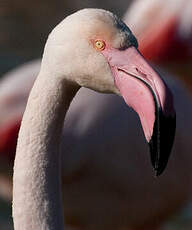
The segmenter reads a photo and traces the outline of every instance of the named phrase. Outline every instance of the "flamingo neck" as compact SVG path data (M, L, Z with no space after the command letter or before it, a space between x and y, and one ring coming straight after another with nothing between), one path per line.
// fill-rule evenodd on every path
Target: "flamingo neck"
M29 97L27 106L23 118L19 135L14 167L13 186L13 217L15 230L26 229L32 230L41 229L64 229L62 204L61 199L60 171L60 160L59 147L63 124L64 117L73 98L78 90L78 87L59 79L50 78L41 74L39 74Z

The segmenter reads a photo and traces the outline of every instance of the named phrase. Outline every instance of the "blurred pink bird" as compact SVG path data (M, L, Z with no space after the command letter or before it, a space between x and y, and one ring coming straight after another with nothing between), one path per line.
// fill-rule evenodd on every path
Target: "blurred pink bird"
M165 1L157 0L135 0L132 4L128 10L124 17L124 21L128 24L138 39L140 48L145 57L149 59L158 63L162 62L164 63L168 61L175 61L177 60L182 62L184 58L192 58L192 46L191 42L192 32L192 17L191 13L192 7L192 0L169 0Z
M137 130L138 125L138 121L132 112L126 109L122 102L118 97L110 95L101 95L86 89L81 89L71 106L68 114L66 118L64 135L66 141L63 145L67 150L64 157L63 166L64 184L67 184L67 188L64 192L64 201L69 209L66 212L68 216L67 221L83 225L83 223L94 223L94 218L99 213L101 219L99 221L111 221L112 229L121 222L122 228L128 224L136 229L154 229L171 214L178 210L190 196L192 186L190 174L190 164L191 158L190 149L192 147L189 134L185 131L190 129L190 118L192 114L192 100L185 89L180 82L168 78L175 95L178 123L176 142L168 169L162 177L157 180L150 176L151 169L143 153L148 153L143 140L143 136L141 129ZM24 110L29 91L39 70L40 62L32 62L12 72L9 77L4 78L4 82L0 87L5 85L7 96L4 97L6 101L12 101L13 105L16 97L16 104L12 108L11 103L7 110L13 116L4 115L5 121L0 124L12 124L8 130L12 135L7 137L7 147L9 147L11 142L15 139L15 132L11 131L17 128L19 123ZM12 94L11 84L13 88L18 87L18 92L8 96L9 92ZM83 213L79 212L82 206L85 208ZM116 136L114 137L112 130L116 129ZM94 207L94 214L89 211ZM13 159L13 151L9 157ZM80 112L85 115L79 117ZM126 149L129 141L129 150ZM23 87L23 83L28 86ZM174 190L174 194L170 192ZM25 88L23 93L22 88Z
M191 44L192 36L192 0L169 0L165 1L157 0L135 0L127 11L124 17L125 22L128 24L138 39L140 51L147 59L157 64L180 77L185 82L186 86L192 90L192 72L191 68L192 54L192 42Z

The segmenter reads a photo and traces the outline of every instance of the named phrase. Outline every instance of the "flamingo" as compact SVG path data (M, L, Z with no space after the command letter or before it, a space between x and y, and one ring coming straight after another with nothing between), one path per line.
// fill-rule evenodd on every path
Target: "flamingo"
M89 132L90 127L94 124L95 134L95 141L101 134L101 130L97 127L101 124L103 124L106 130L115 125L110 121L113 120L113 116L116 112L115 111L119 110L118 116L122 123L118 130L118 136L122 136L122 139L126 140L128 136L133 137L140 135L135 132L134 126L138 123L132 118L132 114L126 113L122 106L121 102L108 95L101 95L91 92L86 89L81 89L78 96L75 99L70 108L71 112L69 111L70 116L66 117L66 124L69 123L65 129L66 136L70 135L74 141L82 144L82 138L84 135L84 150L77 152L82 152L85 150L89 151L89 147L86 143L90 141ZM16 110L22 106L23 110L25 105L22 104L29 95L26 89L23 93L22 90L23 84L29 84L28 81L32 84L39 70L40 62L33 62L23 66L6 75L1 83L2 87L0 91L2 100L4 98L5 102L12 101L16 97L17 106L10 106L6 111L10 112L7 114L18 114L19 122L21 118L20 114L21 110ZM173 154L179 156L180 149L183 149L184 153L184 158L185 166L190 160L190 139L188 134L184 135L189 125L185 120L190 121L191 107L189 98L179 82L174 83L171 81L170 83L174 91L178 103L177 108L178 111L182 111L189 116L184 119L183 114L179 114L178 138L176 140L177 151L176 149ZM187 195L190 190L190 178L187 179L188 183L183 186L183 190L181 192L178 186L184 181L189 173L184 174L177 169L177 173L173 170L168 170L168 180L163 179L163 184L170 183L175 177L179 178L174 185L177 191L177 195L174 198L169 196L168 192L173 187L172 184L164 189L162 193L167 193L165 198L166 202L162 204L159 204L160 210L164 210L165 214L167 211L166 205L171 206L174 211L174 207L182 205L182 202L186 200ZM149 194L153 195L154 185L151 187L152 182L146 181L146 183L141 183L139 182L131 184L125 186L125 183L124 175L129 175L129 170L128 172L121 169L123 160L119 162L118 166L114 171L114 165L111 161L112 167L108 164L108 171L110 168L115 172L115 176L119 173L118 180L122 182L117 186L125 193L129 194L130 187L132 187L134 192L138 187L144 191L143 184L150 188ZM69 178L71 178L70 182L74 182L79 177L78 172L77 168L83 169L80 163L82 162L82 155L75 160L68 157L68 160L65 166L65 182L69 183ZM106 147L104 143L99 150L95 150L96 153L100 151L101 153L96 162L100 161L99 167L101 167L103 161L108 162L107 157L111 159L111 155L109 155L104 159ZM135 210L136 214L141 209L139 200L138 202L138 197L142 197L141 194L132 198L132 202L136 208ZM129 159L131 158L138 166L138 168L142 168L147 167L147 165L143 165L135 159L129 152ZM117 181L114 182L114 172L110 172L110 176L105 173L107 180L113 180L113 183L117 185ZM80 107L86 115L86 119L80 118L75 115L79 113ZM107 108L110 108L111 113L106 110L106 118L102 116L100 111L103 111L107 104ZM141 149L138 148L137 153L141 152L145 147L143 142L137 138L137 141L141 143ZM94 102L94 114L90 113L89 109L85 109L91 107ZM129 117L130 122L128 122L126 128L123 120L127 117ZM9 90L15 92L10 100ZM178 156L173 164L174 165L178 165L179 160ZM118 142L119 146L126 146L126 141L122 143ZM148 174L146 171L144 176L142 171L141 175L146 178ZM84 161L88 161L85 154L83 155ZM73 172L70 176L66 171L66 167L68 171ZM161 193L158 196L158 200L162 200ZM133 181L133 176L130 175L130 181ZM15 128L10 126L10 130L15 130ZM102 123L104 118L108 122ZM131 148L136 150L134 144ZM114 100L118 101L114 106ZM5 112L4 118L8 118ZM117 159L112 160L117 163ZM153 205L150 210L154 210ZM145 208L142 213L146 213ZM18 90L14 91L15 86ZM82 134L82 128L85 130ZM73 148L73 150L76 155L76 151ZM162 186L159 190L162 192ZM128 134L128 130L132 130ZM126 202L130 204L130 200ZM131 143L134 143L134 138ZM80 134L75 135L76 132ZM81 170L78 171L82 174ZM33 75L33 81L31 78ZM79 125L83 123L83 126ZM123 148L121 152L124 152ZM2 185L1 188L5 188ZM15 119L14 117L13 124ZM23 98L24 95L25 100ZM97 145L97 141L95 145Z
M143 55L149 60L159 65L164 68L166 68L184 81L187 87L191 90L192 84L191 71L192 49L191 41L192 35L192 22L191 18L192 2L191 0L169 0L165 1L157 0L135 0L127 11L124 17L125 22L127 23L138 38L140 50Z
M132 137L139 135L134 128L137 123L132 116L132 114L126 113L122 107L121 102L117 99L108 95L107 96L103 95L102 96L95 93L93 93L86 89L82 89L84 90L80 90L78 99L74 99L78 102L72 104L69 112L71 115L66 118L66 127L67 126L65 130L66 136L70 135L76 143L82 142L82 136L84 136L84 149L77 153L81 152L80 156L78 155L77 159L71 159L68 155L67 158L70 163L66 163L64 168L65 179L65 183L71 183L75 181L79 178L82 173L82 160L86 162L90 161L87 156L87 153L82 155L82 152L89 152L89 146L86 142L90 141L89 131L93 124L96 131L95 132L95 140L101 133L100 128L97 128L100 123L104 124L107 130L111 126L115 125L109 121L113 120L112 115L108 113L106 117L101 116L101 111L107 106L113 114L118 108L121 112L118 113L118 117L121 117L122 123L121 128L118 129L118 136L122 136L126 140L127 136ZM17 71L13 71L8 79L12 82L3 83L2 85L6 86L6 90L0 90L0 92L9 92L9 88L11 91L11 86L14 88L16 84L20 87L18 91L14 93L19 92L19 95L23 94L25 95L24 100L21 96L21 105L17 104L17 106L9 107L9 115L18 114L15 119L13 116L13 120L7 120L6 124L10 124L7 132L6 125L1 134L5 141L3 146L6 146L7 152L8 153L14 153L14 151L10 151L10 144L12 139L16 140L15 139L15 130L18 130L18 125L20 121L22 113L22 110L16 110L22 106L23 110L25 106L25 100L28 96L28 93L26 89L26 95L20 90L24 83L28 83L26 79L24 82L24 77L28 77L33 76L33 80L34 80L39 70L40 63L31 64L20 67ZM171 179L175 181L175 177L179 178L174 185L177 191L177 195L174 196L174 199L168 195L168 191L173 187L171 185L166 187L168 188L162 192L167 193L166 196L167 200L167 204L164 203L159 205L161 211L154 215L157 216L161 216L156 219L159 219L165 216L161 214L163 209L166 215L168 204L172 207L171 211L176 210L175 207L180 207L187 198L191 187L190 183L190 179L191 178L187 179L188 183L183 186L183 191L180 191L178 187L185 179L183 172L177 170L177 174L172 170L168 170L169 175L167 180L163 179L165 184L170 183ZM110 166L108 163L108 170L111 172L110 177L106 172L106 180L114 181L112 182L117 185L118 189L122 190L123 193L129 194L129 187L136 188L132 190L135 191L138 187L145 192L145 188L142 187L145 183L148 188L153 182L140 183L138 182L131 185L125 185L125 180L124 175L126 175L130 172L125 171L125 169L121 169L123 160L118 160L119 164L116 164L116 171L114 169L114 165L112 161ZM187 122L183 121L184 119L183 114L179 114L179 129L176 141L177 150L174 150L174 155L178 156L172 165L178 165L179 159L179 153L180 149L184 149L184 158L185 166L190 160L190 140L188 132L186 134L186 131L189 126ZM176 95L175 96L179 102L177 105L178 111L185 111L185 114L188 114L187 119L185 116L185 120L190 121L191 107L190 98L182 87L178 85L181 83L176 81L176 83L171 81L171 85ZM101 153L94 161L101 163L99 165L101 171L101 165L103 164L103 161L107 162L111 155L104 155L106 147L105 145L96 150L94 156L96 155L97 151ZM142 192L132 200L135 207L136 205L135 214L140 208L140 202L138 202L138 197L141 197ZM85 111L84 114L86 114L86 119L81 118L77 118L74 112L79 113L79 109ZM138 166L138 168L143 168L148 166L146 165L144 166L133 157L130 152L129 156ZM94 116L90 112L88 108L86 111L85 107L91 107L94 101L95 107ZM123 121L125 117L129 117L130 121L125 128ZM141 149L145 149L144 142L138 140L141 144L142 147L135 151L139 152L144 151ZM152 197L155 186L153 185L148 192ZM116 179L114 183L115 176L119 175L118 178L119 182L121 179L121 184L117 183ZM108 120L108 125L102 123L102 119ZM119 107L113 104L114 100L117 100L117 103L119 103ZM189 175L189 167L186 167L185 172L187 171L186 175ZM121 144L119 140L119 146L125 146L126 142ZM70 151L74 151L76 155L76 150L72 150L68 143ZM161 194L159 194L158 199L161 200L162 198ZM5 113L4 118L8 119L7 113ZM14 158L13 154L8 156L12 159ZM15 81L11 80L15 74ZM130 181L132 181L133 176L130 176ZM151 206L151 210L154 210L154 206ZM117 162L116 157L112 160ZM146 210L140 212L142 213L146 213ZM178 89L180 89L179 92L180 96L178 96ZM80 135L75 135L76 131ZM5 139L5 134L7 134L7 139ZM135 143L134 138L131 143ZM133 144L132 149L136 149ZM146 171L144 175L149 175ZM147 220L151 219L147 215ZM33 81L27 80L30 81L32 86ZM5 101L14 101L9 99ZM132 120L134 125L130 124ZM128 133L127 129L132 131ZM146 221L144 217L142 222ZM117 152L117 150L115 149L112 151ZM11 98L14 99L14 96L19 97L15 95ZM122 153L126 150L122 149ZM104 156L108 156L108 158L104 158ZM98 103L98 100L103 102ZM85 130L82 134L82 129ZM98 145L96 141L95 146ZM19 101L17 98L17 102L19 103ZM0 111L4 111L2 108ZM175 166L171 168L177 168ZM2 185L0 188L4 188ZM2 194L5 194L4 190ZM126 202L130 204L130 201ZM7 75L4 79L6 80ZM25 70L27 72L22 72ZM8 98L10 96L7 94ZM104 167L102 170L105 170ZM143 175L143 172L140 174ZM162 191L162 188L159 190ZM22 105L23 101L24 105ZM142 159L143 161L146 159ZM10 189L10 185L8 188ZM71 118L73 121L72 123ZM4 185L4 179L3 182ZM153 212L156 213L156 211Z
M82 86L104 93L114 93L123 96L125 102L138 113L144 132L145 137L150 146L151 156L151 162L157 175L161 174L166 166L173 142L175 129L175 115L171 93L159 76L144 59L137 50L137 41L126 25L114 15L108 11L96 9L85 9L77 12L64 19L50 34L45 47L40 72L31 91L20 129L14 166L13 187L13 217L15 229L64 229L61 200L60 161L60 141L64 117L74 96ZM90 211L91 222L87 229L104 229L115 221L110 218L111 212L103 214L101 209L97 211L91 203L95 218L93 222L93 215ZM71 201L67 184L65 184L64 195L64 206L65 216L69 215L74 206L81 216L88 210L82 206L81 202ZM112 201L110 196L107 205L102 206L107 211ZM124 226L119 225L112 228L113 230ZM88 203L83 205L90 207ZM73 190L78 197L77 191ZM104 217L105 221L100 222ZM68 200L71 205L67 205ZM64 150L67 151L67 145Z

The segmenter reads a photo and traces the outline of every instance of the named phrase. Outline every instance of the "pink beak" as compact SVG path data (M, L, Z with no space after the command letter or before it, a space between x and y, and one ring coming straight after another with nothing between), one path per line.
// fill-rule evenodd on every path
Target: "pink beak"
M150 146L151 158L152 163L157 175L160 175L166 167L173 143L175 132L176 121L175 111L173 105L173 98L169 89L160 77L149 65L135 47L132 46L124 50L120 50L112 48L103 50L102 53L107 59L114 77L114 81L116 86L119 90L126 103L136 111L140 118L146 139Z

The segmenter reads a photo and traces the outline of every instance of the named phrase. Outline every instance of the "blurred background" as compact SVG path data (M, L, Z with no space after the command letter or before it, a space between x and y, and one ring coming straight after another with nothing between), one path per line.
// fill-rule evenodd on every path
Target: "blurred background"
M7 73L12 70L29 61L41 58L44 45L48 35L55 25L59 22L66 16L80 9L89 7L96 8L103 8L112 11L120 17L124 19L138 39L141 52L149 61L182 81L189 93L192 94L192 0L120 0L116 1L106 0L35 0L31 1L17 0L0 0L0 77L6 80ZM4 110L6 101L3 101L3 96L10 90L16 90L13 85L3 90L1 85L5 84L0 80L0 106L0 230L6 230L13 229L11 213L12 170L16 140L20 120L7 128L7 125L12 118L11 108ZM186 229L192 229L192 210L190 202L185 204L184 208L170 216L166 223L163 224L162 229L167 230ZM39 64L37 64L37 69L33 72L38 72ZM10 106L13 104L14 94Z

